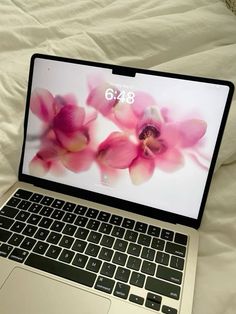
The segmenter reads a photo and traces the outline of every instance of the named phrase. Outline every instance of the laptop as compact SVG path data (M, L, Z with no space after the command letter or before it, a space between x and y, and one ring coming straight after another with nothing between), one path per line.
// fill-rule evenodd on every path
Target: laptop
M198 252L199 228L234 89L233 84L227 81L174 74L39 54L34 54L31 59L24 125L24 137L19 172L19 181L2 197L0 215L0 296L1 314L63 314L84 314L149 313L188 314L192 312L195 276Z

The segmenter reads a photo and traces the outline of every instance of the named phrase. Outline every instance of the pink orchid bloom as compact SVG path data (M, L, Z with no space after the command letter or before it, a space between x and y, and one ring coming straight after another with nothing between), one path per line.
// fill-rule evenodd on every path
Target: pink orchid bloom
M165 123L156 107L151 107L144 109L143 115L137 124L135 138L124 133L120 132L114 132L99 146L97 156L100 165L106 166L100 170L106 171L106 168L119 169L129 169L130 177L133 183L137 185L145 182L151 178L156 167L168 172L177 170L184 165L184 157L183 153L185 148L194 147L205 134L207 126L204 120L196 119L190 119L179 122L175 122Z
M30 169L32 173L38 172L42 175L46 174L50 170L55 170L54 173L61 174L63 166L74 172L85 171L90 167L94 156L94 153L90 147L90 123L96 119L96 112L86 116L84 108L77 106L74 95L58 96L54 97L50 92L45 89L35 89L32 94L30 102L30 110L44 123L44 131L40 138L41 142L41 146L40 149L32 160L30 165Z

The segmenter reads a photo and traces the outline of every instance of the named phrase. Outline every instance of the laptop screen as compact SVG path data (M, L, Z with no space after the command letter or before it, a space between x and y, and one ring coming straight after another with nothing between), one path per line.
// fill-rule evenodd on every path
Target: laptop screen
M138 73L133 76L116 75L110 68L39 58L35 58L34 63L22 173L35 177L93 192L149 207L153 212L157 209L191 218L197 219L199 212L211 162L229 90L228 86L209 82L189 80L181 78Z

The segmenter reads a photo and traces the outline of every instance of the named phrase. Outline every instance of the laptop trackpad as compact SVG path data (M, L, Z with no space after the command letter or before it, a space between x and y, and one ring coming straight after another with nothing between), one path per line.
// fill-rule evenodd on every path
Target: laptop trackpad
M98 312L98 308L100 314L104 314L108 313L110 305L110 300L107 299L81 289L48 278L30 271L19 268L15 268L10 275L0 290L0 309L1 314L32 314L30 313L39 314L63 314L67 313L74 314L93 314Z

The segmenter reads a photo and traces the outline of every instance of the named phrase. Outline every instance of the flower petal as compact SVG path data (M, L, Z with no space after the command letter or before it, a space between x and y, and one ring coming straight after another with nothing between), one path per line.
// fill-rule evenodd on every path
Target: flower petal
M40 156L35 155L34 157L29 164L29 172L32 176L41 177L45 176L49 170L50 168L50 162L46 161L39 157Z
M76 173L88 170L90 167L94 159L94 152L90 149L85 149L85 150L77 152L73 152L65 154L66 155L61 156L61 160L64 166L71 171Z
M129 129L134 129L136 126L138 121L137 117L134 113L129 103L122 103L120 102L115 106L114 111L114 115L115 119L121 127Z
M151 107L149 106L154 106L156 107L157 105L153 97L147 93L145 92L140 91L136 91L135 94L134 102L132 105L132 109L134 113L137 117L141 117L143 114L146 108Z
M30 108L33 113L40 119L43 121L48 123L51 122L55 115L54 98L50 92L48 90L44 89L37 88L32 92L30 102Z
M102 83L91 90L86 101L88 105L93 107L105 116L109 114L111 110L118 102L118 101L115 97L115 91L116 93L120 92L114 87L106 83ZM114 93L114 97L112 97L112 93L108 96L112 98L108 101L105 96L106 92L109 88L113 89Z
M155 164L154 160L150 159L146 159L139 157L132 162L132 163L129 169L129 171L132 183L136 185L139 185L149 180L152 176L154 172Z
M83 129L80 130L75 132L67 133L62 132L59 130L55 130L55 132L57 139L62 146L64 148L71 152L77 152L82 150L87 146L89 141L89 137L86 129L82 130Z
M58 114L55 117L53 121L53 127L55 130L59 130L65 133L69 133L77 131L83 124L85 117L85 113L84 108L78 107L80 106L71 105L67 105L63 107L62 107Z
M132 142L129 139L125 134L118 132L112 132L109 136L103 143L101 143L98 149L97 158L98 161L107 166L118 169L123 169L128 168L133 160L137 155L137 146Z
M177 170L183 166L184 164L184 159L181 153L178 149L173 148L167 150L162 154L158 155L158 156L156 159L156 166L162 170L166 172L172 172Z
M207 128L207 124L204 120L196 119L189 119L191 120L186 120L182 122L178 123L179 130L180 136L180 143L182 147L190 147L194 145L203 137L206 132Z

